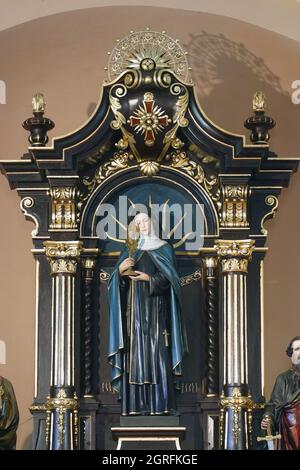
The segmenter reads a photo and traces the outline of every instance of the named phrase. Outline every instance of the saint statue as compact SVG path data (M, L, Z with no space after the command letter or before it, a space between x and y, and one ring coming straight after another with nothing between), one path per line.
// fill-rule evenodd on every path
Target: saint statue
M187 343L181 308L181 290L180 281L176 268L175 254L171 245L157 236L151 218L145 213L139 213L133 220L135 230L136 250L132 250L132 242L127 244L118 261L108 283L108 290L110 317L109 328L109 349L108 358L111 365L111 385L118 392L122 405L122 415L151 415L176 414L175 395L176 376L182 375L182 362L184 354L187 350Z
M0 450L15 450L16 446L16 431L18 426L19 420L19 415L17 403L12 384L6 379L0 376Z
M291 358L291 367L286 371L282 373L277 377L271 396L270 400L266 405L265 411L261 425L262 429L269 430L269 435L268 440L271 439L276 444L271 447L280 450L300 450L300 335L292 339L289 344L286 351L287 355Z

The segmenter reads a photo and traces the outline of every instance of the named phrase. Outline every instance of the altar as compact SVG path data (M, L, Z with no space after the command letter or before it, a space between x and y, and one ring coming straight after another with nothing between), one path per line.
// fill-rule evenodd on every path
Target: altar
M245 136L232 134L211 121L202 110L189 75L187 56L178 42L166 34L148 30L132 33L117 43L109 57L107 82L103 83L98 104L93 114L81 128L48 142L54 122L45 116L44 95L36 94L33 101L33 116L24 121L23 126L29 133L29 150L18 160L0 162L1 171L7 176L11 189L17 190L23 215L36 224L32 232L33 254L36 263L37 301L36 347L36 394L30 409L34 419L33 448L38 449L115 449L131 439L131 450L145 439L149 448L168 448L197 450L227 449L234 450L255 448L265 401L262 382L264 364L263 349L263 263L268 249L265 222L275 215L282 189L288 186L292 174L298 167L298 160L280 158L269 147L269 132L276 123L266 112L266 97L258 90L253 99L253 113L245 122L246 133L250 132L251 144L247 144ZM132 207L141 204L152 207L174 207L167 232L175 253L182 294L182 312L186 327L188 352L184 357L176 396L178 415L162 417L151 421L145 417L123 417L118 396L111 383L108 350L109 327L108 282L123 248L128 221L124 219L124 200ZM114 209L115 234L108 233L107 226L101 225L107 206ZM191 227L176 237L177 230L184 225L190 215ZM156 447L156 436L166 440L162 447ZM197 243L188 243L193 232ZM197 226L197 214L202 222Z

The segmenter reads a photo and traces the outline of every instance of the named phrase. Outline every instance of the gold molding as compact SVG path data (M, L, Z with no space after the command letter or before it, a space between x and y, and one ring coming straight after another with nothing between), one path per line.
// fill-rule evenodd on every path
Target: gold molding
M32 237L36 237L38 235L39 227L39 222L37 218L26 210L30 209L34 206L35 202L33 198L31 197L25 196L27 197L22 198L20 202L20 207L25 217L26 217L32 220L35 224L35 228L31 233Z
M264 215L264 216L261 221L261 231L264 236L265 236L268 234L268 230L264 227L264 223L267 219L272 218L275 216L276 211L278 207L279 202L277 197L273 195L268 195L265 199L265 204L272 207L271 211Z

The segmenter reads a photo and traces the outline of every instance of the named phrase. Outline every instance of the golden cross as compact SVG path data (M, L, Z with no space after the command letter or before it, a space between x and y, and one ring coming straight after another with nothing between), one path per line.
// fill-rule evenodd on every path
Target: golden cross
M168 333L166 329L163 331L163 334L165 342L165 346L167 347L169 346L168 335L169 337L170 333Z

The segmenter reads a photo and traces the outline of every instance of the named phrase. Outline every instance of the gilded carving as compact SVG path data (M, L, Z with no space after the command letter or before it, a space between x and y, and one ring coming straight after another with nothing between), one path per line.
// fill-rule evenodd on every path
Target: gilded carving
M32 232L32 237L37 236L38 234L39 228L39 224L38 220L34 215L27 211L30 209L34 206L35 203L33 198L31 197L26 197L22 199L21 198L20 207L23 213L27 218L32 220L35 224L35 228Z
M257 112L264 112L266 109L266 101L267 103L266 95L262 92L260 91L254 92L252 104L253 106L253 110Z
M46 254L50 264L52 274L63 273L73 274L76 272L77 264L78 259L82 250L82 242L64 242L46 241L44 243Z
M144 136L145 146L153 146L155 142L155 135L163 130L171 121L169 117L165 113L155 102L153 93L147 91L144 95L143 106L139 105L138 107L129 118L128 123L134 128L135 132L140 133Z
M254 240L246 239L244 240L216 240L215 248L217 251L218 256L223 257L242 257L247 258L250 262L254 244Z
M255 405L250 395L246 396L242 396L239 387L234 387L232 396L226 398L223 391L220 397L220 407L223 412L228 408L232 409L234 417L233 418L233 433L235 440L236 444L238 444L240 431L239 422L239 415L242 410L246 410L250 412L254 409Z
M222 186L222 208L220 212L220 216L221 226L226 227L246 227L250 225L247 219L247 206L248 190L248 186L244 185L238 186L229 185L227 186Z
M189 285L195 281L199 281L202 277L202 270L198 269L191 274L180 278L180 283L182 287ZM101 269L100 274L100 282L108 282L110 278L110 274L107 272Z
M186 173L199 183L207 192L215 203L219 203L218 202L220 198L220 194L218 186L218 180L216 176L212 176L206 177L203 167L199 164L189 159L185 152L179 150L168 155L167 156L167 160L171 160L170 166L177 169L181 170Z
M74 413L74 429L70 432L74 432L75 442L75 446L79 445L78 444L78 417L77 415L79 406L78 405L78 399L76 394L71 398L67 398L65 390L61 389L58 394L56 398L50 398L48 395L45 405L44 405L47 413L46 426L46 445L49 445L51 414L52 411L56 411L58 414L58 436L59 442L62 446L65 432L65 413L68 411Z
M180 278L180 283L182 287L189 285L194 282L197 281L199 281L202 277L202 271L203 270L199 269L190 275L185 276Z
M44 94L40 93L37 93L33 96L32 101L32 107L33 113L44 113L46 106L46 104Z
M222 259L222 271L223 273L228 272L242 272L246 273L247 272L248 264L248 259L232 258L228 258L230 259Z
M108 76L110 81L115 80L120 74L126 70L138 70L141 68L145 71L152 71L155 63L159 69L169 69L179 77L183 81L187 80L189 67L187 61L185 52L178 42L170 37L163 32L150 31L148 27L146 31L132 32L120 41L109 55L110 57L108 67Z
M120 151L115 153L113 157L105 163L99 166L94 175L92 179L87 177L82 180L82 182L85 186L87 188L87 192L80 192L78 197L82 203L87 200L90 195L99 184L107 178L117 172L128 167L129 165L129 160L134 158L133 155L127 152Z
M261 230L262 234L266 236L268 233L268 231L264 226L265 221L273 217L274 217L275 214L278 207L278 204L279 202L277 197L273 195L270 195L265 198L265 204L272 207L271 211L266 214L265 215L262 219L261 222Z
M142 175L147 176L154 176L159 173L160 167L159 163L153 161L145 161L141 163L140 163L139 167Z

